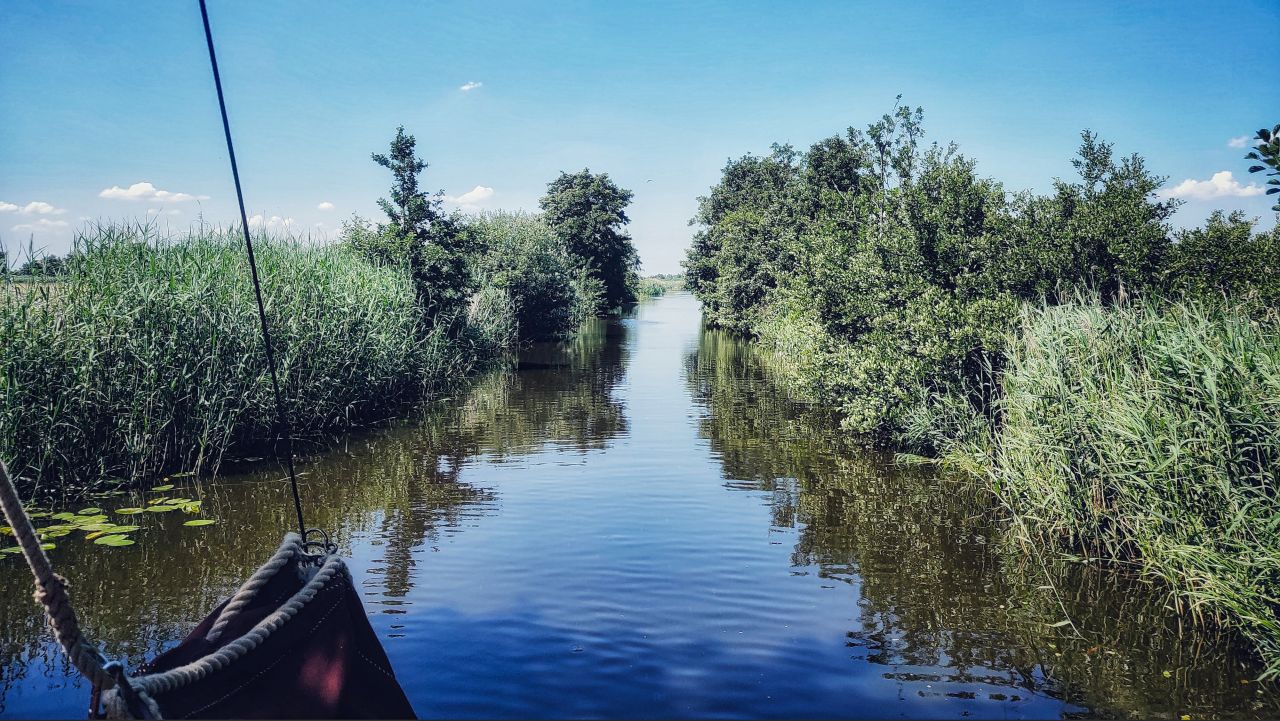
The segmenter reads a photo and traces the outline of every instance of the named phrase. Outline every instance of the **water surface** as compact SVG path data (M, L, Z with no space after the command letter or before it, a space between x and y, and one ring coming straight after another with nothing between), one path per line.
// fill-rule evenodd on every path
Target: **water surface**
M311 524L330 529L343 549L376 629L415 708L424 717L1056 717L1077 715L1266 717L1280 715L1276 691L1250 681L1259 671L1233 639L1179 629L1164 595L1144 585L1052 558L1038 559L1013 550L981 491L924 470L903 468L851 444L823 410L792 402L769 379L749 347L720 333L702 330L694 299L680 294L642 305L629 317L596 323L573 341L530 348L514 371L493 374L412 422L346 437L305 463L304 491ZM181 486L182 495L202 498L215 526L187 529L174 514L143 514L136 546L105 550L67 536L53 554L92 638L133 665L174 643L274 550L293 513L278 469ZM82 716L88 695L44 630L20 559L0 557L0 717ZM1069 616L1080 632L1055 624ZM127 498L102 505L137 505Z

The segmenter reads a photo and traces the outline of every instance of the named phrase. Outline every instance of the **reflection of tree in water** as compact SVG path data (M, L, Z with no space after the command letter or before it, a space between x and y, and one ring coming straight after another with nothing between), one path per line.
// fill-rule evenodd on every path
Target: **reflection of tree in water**
M622 325L600 321L569 342L540 345L523 354L520 373L495 373L483 378L452 399L435 404L410 424L348 436L301 466L308 525L328 530L343 547L357 534L383 545L379 563L386 597L405 596L414 584L415 549L460 529L468 519L487 514L497 498L491 490L459 480L464 467L477 457L499 460L536 450L547 441L582 450L602 447L627 428L621 405L611 394L624 373L625 348ZM125 656L133 666L184 636L200 619L267 558L294 522L286 484L274 468L183 492L204 500L204 514L220 523L200 529L184 529L175 513L117 516L144 525L136 546L120 549L96 548L77 537L63 538L53 556L58 571L72 581L74 601L91 638L101 643L110 656ZM75 676L47 634L20 558L0 558L6 583L0 590L0 710L4 711L4 692L31 672ZM101 502L111 508L144 504L145 496Z
M1013 548L984 492L969 484L925 470L893 466L890 457L857 448L825 411L793 401L766 377L766 369L747 345L716 331L704 331L696 351L686 359L686 378L693 400L706 410L700 428L721 460L727 487L768 493L774 525L799 529L792 564L858 588L858 622L846 639L852 658L886 666L886 673L920 694L971 693L976 684L1008 687L999 693L1011 698L1024 688L1068 696L1097 709L1153 715L1170 713L1273 714L1280 708L1272 695L1258 696L1240 683L1260 670L1243 659L1232 640L1206 633L1179 632L1165 595L1142 583L1055 558L1040 559ZM1050 627L1064 617L1063 606L1085 637L1074 638L1065 627ZM1180 684L1163 677L1164 670L1179 674Z

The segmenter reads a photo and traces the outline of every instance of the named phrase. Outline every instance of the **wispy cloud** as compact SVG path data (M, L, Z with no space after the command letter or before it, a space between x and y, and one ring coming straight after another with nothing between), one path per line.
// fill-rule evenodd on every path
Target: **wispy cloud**
M68 212L64 209L58 208L49 203L41 201L32 201L23 206L17 204L0 201L0 212L12 212L24 215L60 215Z
M1255 184L1244 185L1234 179L1232 172L1224 170L1216 173L1208 180L1186 179L1172 188L1163 191L1159 194L1166 198L1179 198L1191 200L1207 200L1230 197L1249 197L1261 195L1265 192L1262 187Z
M183 202L208 199L208 196L191 194L157 189L151 182L137 182L126 188L115 186L105 189L99 193L99 197L111 199L168 203L173 202Z
M317 209L322 211L326 211L333 210L335 206L332 202L327 201L323 201L317 205Z
M483 83L478 81L469 81L458 88L462 91L467 92L482 87Z
M493 197L496 191L491 187L477 185L473 189L458 196L445 196L445 200L451 203L466 207L474 207L485 202Z
M1243 148L1248 147L1251 136L1245 135L1240 136L1229 139L1227 145L1232 148Z
M64 228L69 225L67 221L41 218L33 222L15 225L11 229L15 231L34 232Z

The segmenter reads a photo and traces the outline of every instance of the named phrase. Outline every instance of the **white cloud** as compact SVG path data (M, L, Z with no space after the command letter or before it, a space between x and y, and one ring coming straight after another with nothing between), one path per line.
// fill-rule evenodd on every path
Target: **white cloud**
M208 196L200 196L184 193L159 190L151 182L137 182L127 188L116 186L100 191L99 196L103 198L134 201L143 200L154 202L182 202L208 199Z
M328 201L323 201L317 205L317 209L323 211L327 211L331 210L335 207L333 203Z
M16 204L0 201L0 212L14 212L25 215L60 215L68 212L64 209L58 208L49 203L41 201L32 201L24 206L20 206Z
M256 214L249 218L249 225L266 230L280 230L287 229L295 225L295 220L291 217L283 217L275 215L267 217L262 214Z
M1248 146L1251 136L1245 135L1229 139L1227 145L1232 148L1244 148Z
M1163 198L1180 198L1192 200L1208 200L1227 197L1250 197L1264 194L1264 188L1255 184L1244 185L1233 178L1232 172L1223 170L1216 173L1208 180L1186 179L1172 188L1159 192Z
M61 220L53 220L45 218L41 218L31 223L21 224L13 226L11 230L18 231L26 231L35 232L57 228L64 228L68 226L68 222Z
M445 196L445 200L449 202L464 206L472 207L480 204L492 198L496 191L491 187L477 185L473 189L458 196Z
M459 90L466 92L482 87L483 83L478 81L470 81L459 87Z

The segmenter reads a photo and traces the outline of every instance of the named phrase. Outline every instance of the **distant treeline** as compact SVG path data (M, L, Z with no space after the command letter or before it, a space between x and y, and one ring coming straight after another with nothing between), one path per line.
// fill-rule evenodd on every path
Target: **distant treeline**
M1141 156L1117 156L1112 146L1086 131L1074 164L1078 178L1055 181L1051 193L1011 192L979 171L955 146L923 143L922 111L899 107L863 131L851 128L802 150L776 144L768 155L730 160L693 219L699 229L686 259L687 286L701 299L707 322L757 338L797 389L838 408L846 428L872 442L925 454L984 478L1013 514L1019 535L1136 567L1168 582L1197 613L1239 626L1255 640L1275 671L1280 663L1280 621L1274 600L1280 592L1280 506L1274 489L1280 468L1280 227L1261 232L1243 213L1214 213L1202 227L1176 231L1169 221L1180 203L1159 193L1166 180L1150 172ZM1275 144L1264 130L1259 144Z

